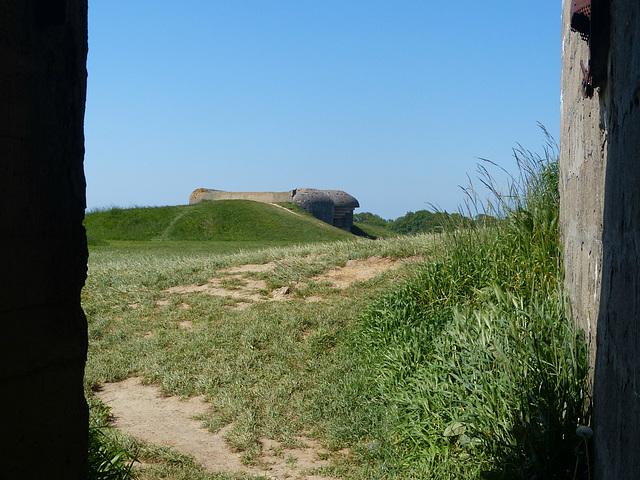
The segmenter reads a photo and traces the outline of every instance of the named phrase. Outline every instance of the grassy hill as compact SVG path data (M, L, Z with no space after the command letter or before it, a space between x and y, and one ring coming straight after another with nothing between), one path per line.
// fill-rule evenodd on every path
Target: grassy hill
M373 238L390 238L399 236L401 234L384 226L372 224L365 222L354 223L351 232L356 235Z
M118 208L88 213L84 222L90 244L96 245L114 242L136 242L209 241L232 242L276 242L286 244L295 244L348 239L354 237L349 233L328 225L292 205L279 206L244 200L225 200L191 205L124 209Z

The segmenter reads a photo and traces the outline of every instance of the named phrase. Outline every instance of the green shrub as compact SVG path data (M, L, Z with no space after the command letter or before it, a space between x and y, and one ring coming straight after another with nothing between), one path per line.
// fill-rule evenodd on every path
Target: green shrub
M386 220L376 214L369 212L360 212L355 214L354 215L353 220L355 224L365 223L374 226L383 227L387 227L391 222L390 220Z

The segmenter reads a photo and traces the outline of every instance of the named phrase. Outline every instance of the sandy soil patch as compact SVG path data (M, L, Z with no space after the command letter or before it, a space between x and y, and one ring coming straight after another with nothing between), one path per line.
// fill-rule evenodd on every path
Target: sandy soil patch
M306 297L305 300L308 303L314 303L321 302L325 300L325 298L318 296L308 296L310 297Z
M202 422L193 417L205 413L210 409L203 397L196 397L186 400L175 397L163 396L158 386L143 386L138 378L131 378L121 382L104 384L96 394L106 404L110 406L114 427L146 443L168 446L183 454L193 456L196 461L211 471L234 472L243 472L265 476L275 479L329 480L329 477L306 474L309 469L329 465L329 461L324 459L329 452L318 443L310 439L301 437L298 440L308 448L285 449L279 442L262 438L263 452L257 461L266 468L251 467L243 464L240 459L240 454L232 450L223 439L232 426L228 425L216 433L212 433L202 426Z
M248 264L220 270L222 276L213 278L203 285L185 285L172 287L162 292L167 293L187 294L199 292L217 296L234 298L239 301L231 308L240 309L247 308L253 303L269 301L282 301L291 298L292 289L286 286L269 292L267 284L264 280L258 280L242 274L249 274L257 272L267 272L273 270L276 265L274 261L264 264ZM366 281L388 270L392 270L413 259L409 258L401 259L392 259L384 257L371 257L366 259L348 260L345 266L335 267L324 274L311 278L315 281L329 281L335 288L346 289L355 281ZM314 296L306 298L306 302L315 302L324 300L320 297ZM166 299L162 299L155 302L159 305L167 305L171 302ZM184 309L189 307L186 303L182 303ZM231 279L239 279L234 283L229 281Z
M336 288L343 289L347 288L355 281L365 281L371 279L385 271L399 268L402 264L407 262L407 259L392 259L384 257L371 257L366 259L348 260L344 267L337 267L333 268L324 274L314 277L314 280L326 280L333 284Z
M243 278L242 285L234 286L224 286L224 278L213 278L203 285L185 285L172 287L163 291L166 293L176 293L183 294L199 292L217 296L228 297L243 300L250 300L255 302L267 300L270 298L260 293L268 290L267 283L263 280L259 280L247 278Z
M193 322L189 320L185 320L178 323L178 327L182 330L189 330L193 328Z

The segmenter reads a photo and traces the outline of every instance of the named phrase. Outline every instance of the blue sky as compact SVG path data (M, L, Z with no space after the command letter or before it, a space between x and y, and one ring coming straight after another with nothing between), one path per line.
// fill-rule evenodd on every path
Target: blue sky
M234 191L284 191L299 187L345 190L358 199L363 210L391 219L435 204L451 212L465 199L459 186L467 184L467 174L474 175L478 157L488 158L511 170L513 166L512 148L518 143L531 150L541 152L546 139L536 122L544 124L557 139L560 126L560 48L561 2L465 1L443 2L408 0L208 0L137 2L118 0L89 1L88 89L85 123L87 195L88 208L187 204L190 192L200 187Z

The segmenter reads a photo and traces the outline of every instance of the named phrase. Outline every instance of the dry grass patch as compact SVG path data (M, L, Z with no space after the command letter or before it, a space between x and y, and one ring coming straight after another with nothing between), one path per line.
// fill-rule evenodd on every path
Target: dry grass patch
M289 299L297 286L298 282L291 282L291 285L269 290L268 280L254 278L253 275L273 272L279 265L272 261L264 264L248 264L226 268L219 271L221 275L210 279L203 285L180 285L163 290L163 293L178 294L203 293L214 296L227 297L238 300L232 308L243 309L254 303L269 301L281 301ZM389 270L394 270L415 258L394 259L383 257L372 257L364 259L348 260L344 266L335 266L327 272L310 278L311 282L328 282L333 288L346 289L355 281L367 281ZM308 302L316 302L321 301L322 297L315 295L304 299ZM160 299L155 302L162 307L170 304L169 299ZM183 308L188 308L187 304L182 301Z
M220 273L228 274L232 274L254 272L260 273L265 272L269 272L275 268L276 263L272 261L264 264L249 264L230 267L220 270Z

